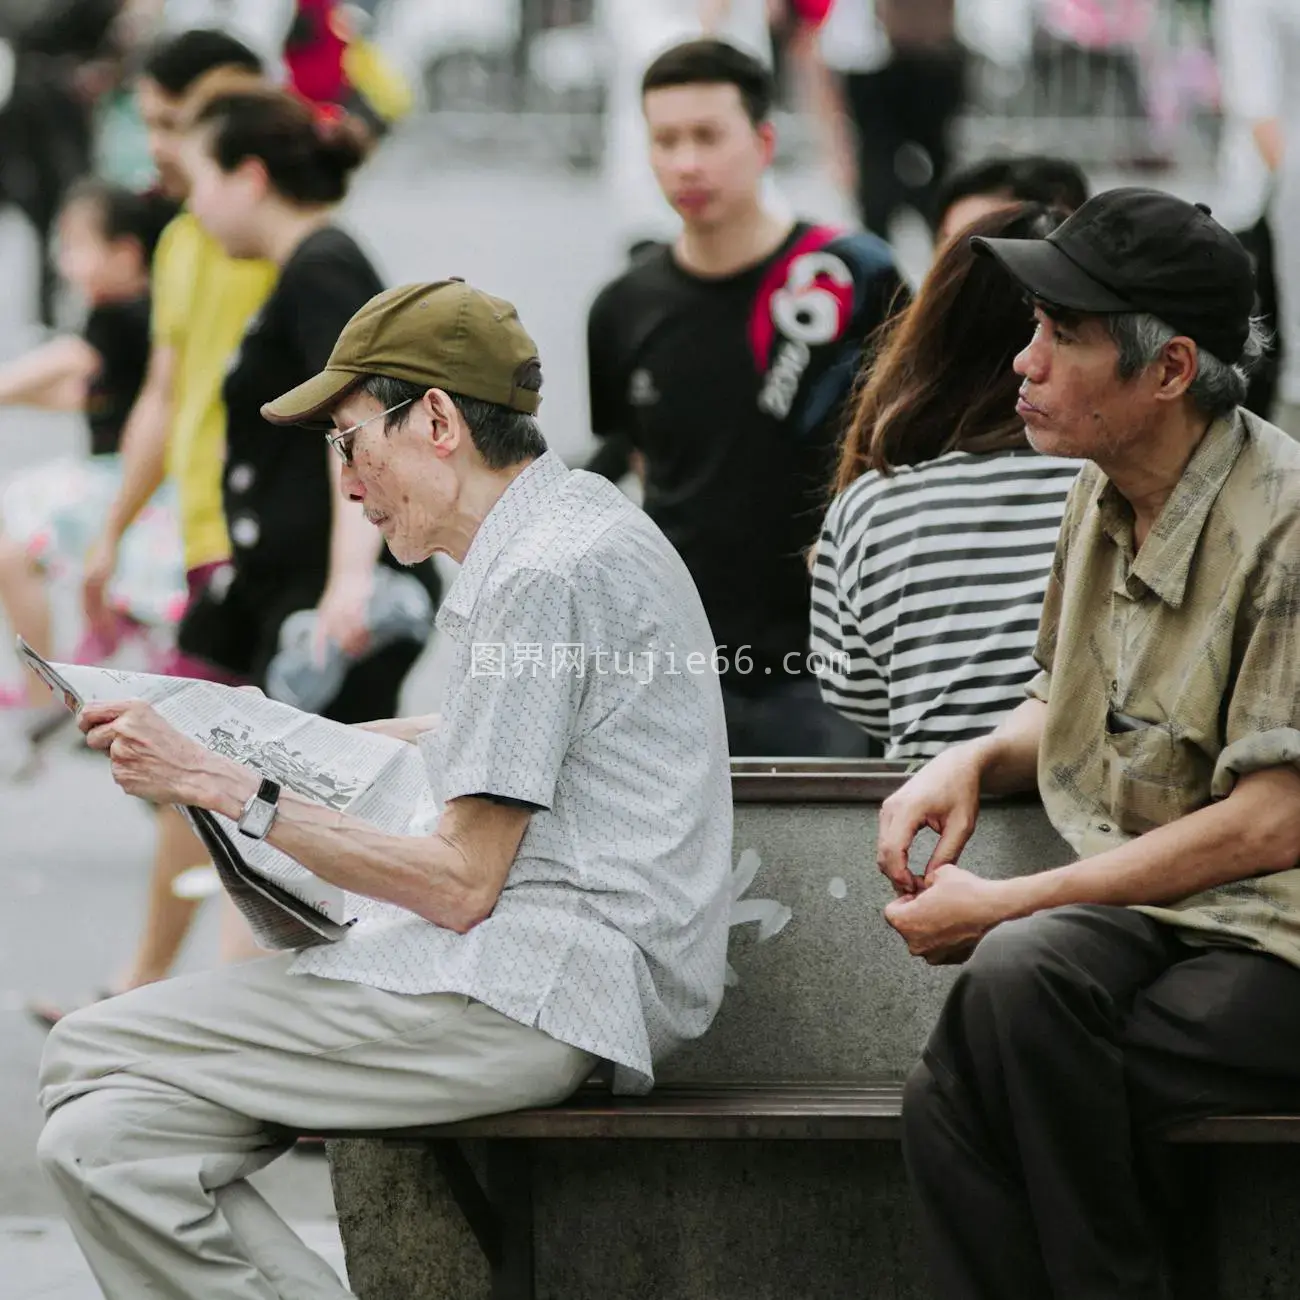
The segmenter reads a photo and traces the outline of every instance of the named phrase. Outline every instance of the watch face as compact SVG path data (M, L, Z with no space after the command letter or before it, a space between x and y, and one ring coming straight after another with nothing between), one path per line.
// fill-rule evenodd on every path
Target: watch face
M276 808L275 804L255 799L241 818L239 824L240 831L250 837L260 839L267 834L274 819Z

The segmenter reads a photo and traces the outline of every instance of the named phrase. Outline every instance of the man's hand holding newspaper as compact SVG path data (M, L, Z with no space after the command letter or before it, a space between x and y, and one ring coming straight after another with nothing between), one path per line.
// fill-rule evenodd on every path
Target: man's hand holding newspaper
M119 785L142 798L179 805L211 855L222 882L265 947L294 949L341 939L356 914L352 898L343 890L320 879L268 843L244 837L227 817L192 805L199 781L219 779L237 767L250 769L313 802L367 822L391 834L406 835L427 826L437 808L419 751L395 734L350 727L303 713L251 691L194 680L47 662L20 641L19 657L80 716L90 744L110 754Z
M79 720L89 748L107 753L112 761L114 779L124 792L154 803L176 803L184 806L198 799L198 786L203 777L219 777L231 760L204 747L166 723L151 705L139 699L120 702L86 701L79 710Z

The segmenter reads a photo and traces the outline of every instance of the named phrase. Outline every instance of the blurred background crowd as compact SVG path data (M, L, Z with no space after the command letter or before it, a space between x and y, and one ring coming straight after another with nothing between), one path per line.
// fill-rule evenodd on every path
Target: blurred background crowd
M1300 399L1300 250L1275 237L1300 226L1300 182L1290 179L1285 144L1300 131L1300 25L1287 18L1294 0L0 0L0 625L67 656L189 671L186 657L168 659L181 618L231 550L239 582L265 564L273 512L254 483L293 474L326 499L324 451L313 442L300 466L258 463L257 406L318 367L338 327L379 285L460 275L516 302L539 344L546 374L541 422L551 448L573 466L590 464L637 495L683 553L719 621L736 614L733 641L758 642L789 587L790 635L771 652L812 646L881 663L866 627L872 602L896 598L855 583L860 620L842 626L845 548L861 547L861 504L899 467L966 455L976 493L987 480L976 461L1004 451L998 481L1040 480L1033 502L1012 524L1025 532L1024 587L1013 623L968 627L970 663L990 652L1019 657L987 699L935 703L944 686L917 672L914 703L854 665L820 683L827 707L819 731L790 722L824 706L804 692L769 719L732 675L727 720L734 753L923 757L973 728L991 727L1019 693L1060 510L1075 464L1029 465L1009 370L1028 312L1001 287L995 302L952 236L973 221L983 233L1041 237L1090 192L1123 183L1159 186L1210 205L1256 257L1261 311L1277 333L1248 405L1281 418ZM648 159L641 80L652 60L675 43L710 33L731 42L775 72L775 156L761 211L850 266L859 296L881 289L855 348L913 291L913 327L879 338L887 363L847 424L838 407L817 417L820 513L839 494L820 542L807 505L785 505L740 414L725 458L708 471L765 502L748 518L739 491L695 483L690 509L749 557L744 580L689 550L694 519L674 521L667 503L673 466L649 464L631 433L673 381L608 356L618 410L600 409L602 347L661 294L652 264L644 261L691 213L662 195ZM106 994L172 970L194 913L180 882L201 855L166 817L143 819L78 754L52 712L0 651L0 881L17 902L0 943L0 1013L25 1009L35 988L82 994L141 932L140 948ZM296 562L292 599L269 624L254 582L240 647L225 645L239 601L193 632L232 679L276 682L280 697L345 719L438 707L444 653L431 610L452 572L440 559L411 589L390 572L356 592L334 578L349 548L373 571L366 541L349 541L327 506L292 516L319 543L320 563ZM174 445L154 465L125 444L143 445L159 350L194 359L171 378L216 409L153 418L158 437L200 449L204 502ZM375 694L360 678L342 690L355 656L313 672L321 627L346 651L360 625L397 629ZM22 1171L30 1163L31 1127L0 1132L0 1214L25 1212ZM948 440L928 449L872 439L904 405ZM35 1037L0 1072L0 1099L28 1114ZM232 103L255 91L229 80L200 85L216 68L279 86L303 110ZM729 424L728 396L695 389L702 429ZM139 914L140 861L154 854L155 877L143 926ZM939 546L949 593L970 576ZM74 804L99 834L59 830ZM247 158L261 161L255 189L239 188ZM317 150L306 172L285 140ZM185 122L204 128L199 146L185 146Z
M526 166L581 174L628 167L620 151L643 152L636 100L625 93L653 54L696 23L699 0L379 0L350 4L287 0L5 0L0 6L0 97L4 100L0 192L45 231L65 185L88 170L138 186L148 185L152 167L130 91L138 55L161 31L222 27L277 66L293 86L313 99L357 103L356 87L378 112L423 135L434 158L481 168ZM816 149L837 185L856 200L867 227L887 235L898 209L933 194L932 187L955 162L1005 151L1063 155L1092 170L1212 168L1238 76L1254 102L1268 90L1264 52L1228 58L1236 9L1248 10L1261 0L914 0L842 0L813 6L820 24L815 30L794 0L721 0L727 33L774 58L781 86L781 162L798 166ZM629 117L636 135L619 135Z

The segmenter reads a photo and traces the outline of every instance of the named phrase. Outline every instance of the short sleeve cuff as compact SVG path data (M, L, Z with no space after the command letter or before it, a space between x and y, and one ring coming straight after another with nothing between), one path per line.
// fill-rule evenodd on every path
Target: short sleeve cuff
M467 796L489 797L500 801L529 806L538 811L549 811L553 804L555 793L554 775L540 772L529 774L514 768L499 768L495 770L488 766L462 766L454 763L443 773L442 790L444 802Z
M1027 698L1038 700L1048 704L1051 680L1051 673L1046 670L1042 670L1026 685L1025 690Z
M1225 798L1231 793L1238 779L1254 772L1288 765L1300 768L1300 730L1287 727L1256 733L1234 742L1222 751L1216 764L1211 783L1211 797L1217 799Z

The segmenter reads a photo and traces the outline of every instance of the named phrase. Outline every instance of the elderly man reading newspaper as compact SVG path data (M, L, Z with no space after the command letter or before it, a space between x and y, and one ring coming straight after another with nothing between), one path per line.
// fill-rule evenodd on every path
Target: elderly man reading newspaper
M535 424L541 377L535 349L511 305L454 280L393 290L369 302L346 327L324 372L263 411L272 424L334 423L328 441L344 462L342 485L404 562L444 551L462 564L438 618L456 653L443 716L375 724L384 734L417 744L442 810L431 835L399 835L287 790L259 771L175 731L148 702L86 702L80 723L128 793L208 811L350 893L359 918L340 941L143 988L68 1016L51 1034L42 1068L41 1101L48 1117L39 1150L102 1289L113 1300L156 1294L239 1300L343 1296L349 1293L245 1181L284 1150L273 1128L360 1129L436 1123L564 1099L602 1059L614 1063L616 1088L647 1089L658 1057L706 1030L722 998L728 918L731 810L724 722L709 625L686 569L656 527L605 480L563 467ZM309 436L292 426L267 436Z

